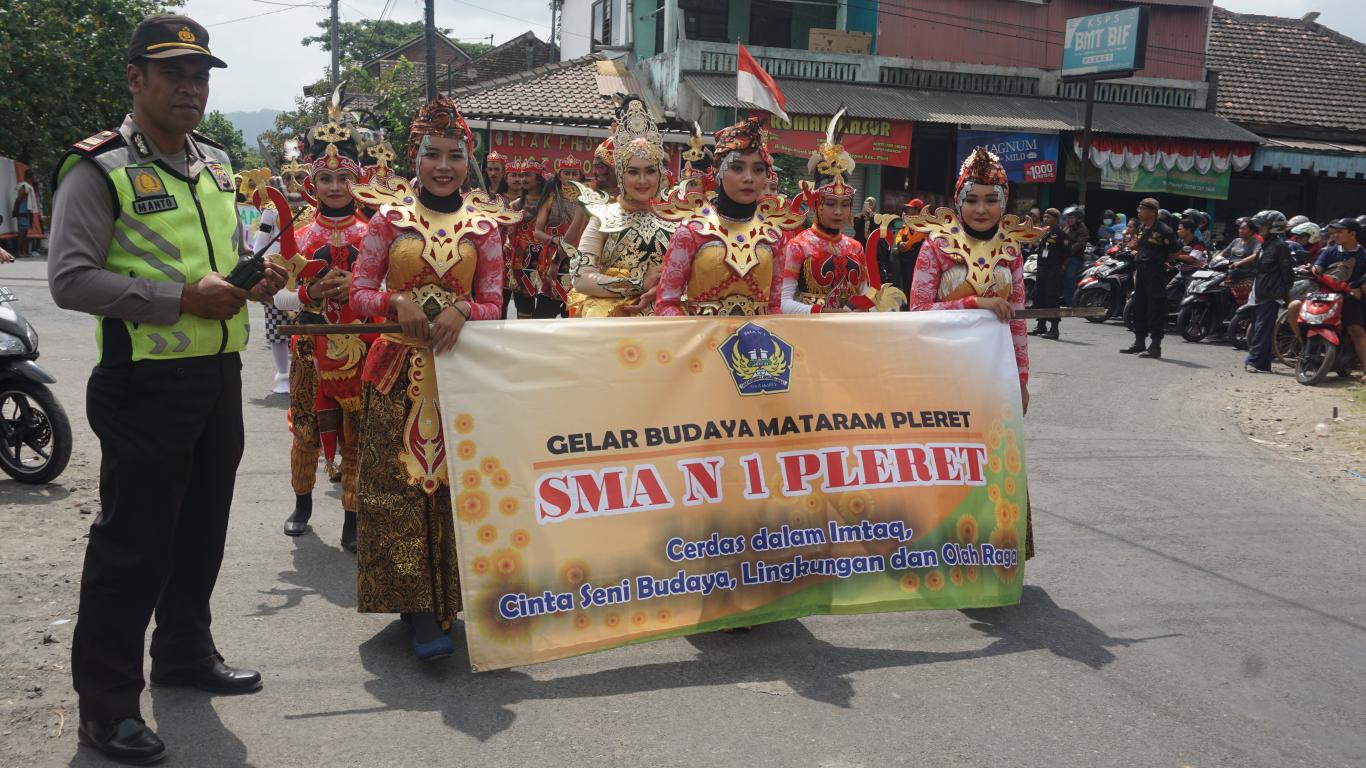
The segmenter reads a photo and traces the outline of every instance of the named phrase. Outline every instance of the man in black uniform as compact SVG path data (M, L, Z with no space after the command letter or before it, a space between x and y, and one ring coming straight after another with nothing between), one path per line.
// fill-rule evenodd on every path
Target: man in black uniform
M1161 358L1161 344L1167 319L1166 276L1165 266L1168 260L1183 249L1180 240L1169 226L1158 220L1160 208L1158 201L1152 198L1145 198L1139 205L1137 213L1140 223L1136 247L1136 259L1137 263L1134 294L1134 324L1135 340L1132 346L1122 349L1120 353L1129 354L1137 353L1140 357L1156 359ZM1150 338L1152 343L1145 346L1145 341Z
M48 268L51 293L59 306L95 315L100 359L87 384L87 416L101 446L100 491L102 510L89 531L72 652L72 677L79 700L79 739L111 758L136 765L159 761L166 747L140 717L145 634L153 614L151 681L157 685L188 686L220 694L247 693L262 686L258 672L226 666L212 639L209 603L222 559L235 478L244 445L239 351L245 347L250 325L245 300L266 300L284 285L284 270L274 265L259 266L260 280L227 282L243 249L232 170L224 149L196 133L207 99L210 68L227 66L209 53L206 30L187 17L162 15L145 18L134 31L126 73L134 110L116 131L104 131L74 144L55 174L53 232Z
M1043 224L1047 229L1036 262L1036 275L1032 306L1037 309L1057 308L1060 301L1063 271L1071 252L1070 244L1066 234L1060 225L1060 215L1058 209L1050 208L1043 213ZM1035 327L1029 334L1051 339L1059 339L1059 320L1055 318L1050 320L1038 319ZM1046 322L1052 326L1046 327Z

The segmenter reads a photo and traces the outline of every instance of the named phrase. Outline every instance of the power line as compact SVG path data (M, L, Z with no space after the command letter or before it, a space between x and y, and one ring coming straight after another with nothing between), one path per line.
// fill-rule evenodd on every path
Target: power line
M304 4L292 5L275 10L238 18L205 24L204 27L215 27L263 17L298 9L303 8L319 8L323 6L315 3L302 3Z

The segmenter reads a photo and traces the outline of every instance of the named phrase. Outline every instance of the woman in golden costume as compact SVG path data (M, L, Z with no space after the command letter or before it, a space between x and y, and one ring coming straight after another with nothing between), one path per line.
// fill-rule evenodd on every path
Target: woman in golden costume
M655 284L668 240L678 225L658 218L650 207L660 194L666 157L657 127L642 101L632 97L619 109L615 140L614 164L621 194L611 203L607 194L580 186L579 199L590 216L576 252L571 251L571 276L573 288L569 295L569 312L572 317L604 317L654 314Z
M518 218L482 190L462 192L474 148L473 137L454 102L444 95L422 107L415 118L409 135L409 161L416 166L418 185L415 190L396 175L353 189L355 198L380 209L371 220L361 248L351 289L351 307L361 316L386 318L401 325L401 333L382 335L371 348L364 366L358 513L358 611L401 614L411 630L415 655L424 660L449 655L455 650L447 631L461 605L454 531L433 357L453 348L466 321L500 319L503 266L500 226Z

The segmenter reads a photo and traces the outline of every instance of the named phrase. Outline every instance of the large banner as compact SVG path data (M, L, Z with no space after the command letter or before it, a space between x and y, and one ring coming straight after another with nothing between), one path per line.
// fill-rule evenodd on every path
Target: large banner
M470 660L477 671L557 659L631 643L805 616L1009 605L1021 598L1027 501L1018 378L1007 326L984 311L806 317L595 319L481 322L466 327L455 351L437 360Z
M885 165L903 168L908 166L914 123L905 121L845 118L840 123L840 142L858 164ZM824 138L831 116L792 115L790 123L776 117L771 120L770 152L807 159Z
M966 157L976 146L984 146L999 157L1010 181L1022 183L1050 183L1056 181L1059 155L1059 137L1057 133L1050 134L964 130L959 130L958 135L958 157Z

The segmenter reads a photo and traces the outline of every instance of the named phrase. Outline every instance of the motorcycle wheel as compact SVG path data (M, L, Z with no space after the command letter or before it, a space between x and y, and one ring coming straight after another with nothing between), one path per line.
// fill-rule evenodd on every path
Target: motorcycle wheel
M1250 334L1251 324L1249 315L1245 313L1231 318L1227 335L1235 349L1246 350L1250 347Z
M1296 380L1303 385L1315 385L1324 379L1327 374L1336 369L1337 348L1320 336L1313 336L1304 344L1297 362L1296 371Z
M1300 348L1300 340L1291 329L1286 319L1286 315L1283 311L1278 318L1273 333L1273 355L1284 364L1292 367L1296 366Z
M1074 302L1077 307L1108 307L1108 296L1106 292L1098 289L1094 289L1086 288L1076 293L1074 297ZM1086 319L1090 322L1097 323L1102 323L1109 318L1107 316L1093 317L1088 316Z
M1131 297L1125 302L1122 316L1124 325L1129 331L1133 331L1134 325L1134 303Z
M72 448L72 433L66 413L46 386L23 380L14 380L0 387L0 470L17 481L32 484L45 484L56 478L67 467Z
M1212 327L1210 308L1204 303L1194 303L1181 308L1177 320L1177 328L1183 339L1189 342L1200 342L1210 334Z

